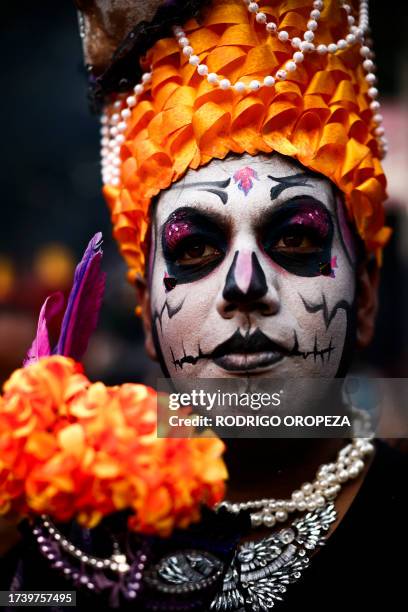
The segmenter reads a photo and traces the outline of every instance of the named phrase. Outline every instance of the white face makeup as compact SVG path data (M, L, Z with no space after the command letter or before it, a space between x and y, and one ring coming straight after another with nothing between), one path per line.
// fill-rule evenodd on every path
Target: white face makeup
M329 180L312 173L286 158L276 154L268 157L262 155L234 157L222 161L216 160L197 171L190 170L182 180L160 195L153 220L150 266L150 288L153 323L157 344L168 373L172 378L257 376L290 378L299 377L333 377L339 373L352 329L351 318L355 289L353 240L346 224L342 203Z

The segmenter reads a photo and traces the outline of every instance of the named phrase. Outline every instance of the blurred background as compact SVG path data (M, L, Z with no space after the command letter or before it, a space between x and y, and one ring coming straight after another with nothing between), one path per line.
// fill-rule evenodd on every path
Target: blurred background
M125 279L125 269L112 238L108 212L100 193L99 156L99 123L88 110L86 78L83 67L76 12L71 0L26 0L6 3L2 8L0 51L3 62L1 73L2 149L0 169L2 193L2 213L0 225L0 383L21 363L34 337L38 313L46 295L58 289L69 291L75 266L92 235L98 230L104 233L104 268L107 273L107 287L100 322L89 347L85 366L91 379L101 379L108 384L135 381L153 384L159 371L145 356L140 321L134 314L135 292ZM385 162L389 181L388 222L394 229L393 238L385 254L381 290L381 304L375 341L369 350L359 356L354 367L383 377L408 377L408 219L408 63L407 20L400 7L381 0L371 0L371 19L384 112L386 132L390 142L390 152Z

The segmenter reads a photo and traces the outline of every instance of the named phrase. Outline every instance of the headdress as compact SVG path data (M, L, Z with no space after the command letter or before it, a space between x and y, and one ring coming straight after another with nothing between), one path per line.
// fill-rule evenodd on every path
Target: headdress
M102 115L102 170L105 196L110 208L115 236L128 265L131 280L144 271L146 234L149 224L149 209L152 199L191 169L196 169L215 159L224 159L229 153L250 154L278 152L296 159L306 167L326 176L343 192L348 213L368 252L374 252L378 259L391 231L384 224L385 179L380 161L387 149L380 115L374 63L368 35L368 0L360 0L358 9L341 0L267 0L258 3L246 0L216 0L204 7L199 17L173 28L173 36L157 41L140 61L144 71L140 82L129 92L112 95Z

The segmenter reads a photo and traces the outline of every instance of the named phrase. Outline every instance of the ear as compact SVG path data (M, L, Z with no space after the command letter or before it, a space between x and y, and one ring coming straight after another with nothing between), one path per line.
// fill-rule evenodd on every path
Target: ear
M358 348L362 349L369 345L372 339L374 333L376 316L378 309L378 291L380 276L380 272L377 264L374 259L367 259L359 264L357 272L357 285L356 289L357 293L357 314L356 327L357 329L356 340Z
M141 314L142 322L145 334L145 349L148 355L152 360L157 361L158 359L153 339L152 328L153 323L151 313L150 292L145 278L138 278L136 281L136 290L137 300L141 310Z

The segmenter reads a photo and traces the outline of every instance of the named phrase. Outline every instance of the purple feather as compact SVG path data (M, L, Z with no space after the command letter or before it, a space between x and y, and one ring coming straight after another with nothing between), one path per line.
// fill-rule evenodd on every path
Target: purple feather
M45 301L41 309L39 317L36 336L24 360L23 365L25 367L37 361L42 357L51 355L52 351L51 350L48 329L49 322L61 311L64 304L64 295L60 292L56 292L48 297Z
M101 305L105 286L105 275L100 268L102 256L102 235L99 231L89 243L82 259L75 271L73 287L70 293L67 306L62 323L60 337L55 352L57 354L68 356L80 361L87 347L90 337L96 326Z

